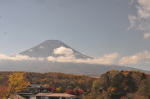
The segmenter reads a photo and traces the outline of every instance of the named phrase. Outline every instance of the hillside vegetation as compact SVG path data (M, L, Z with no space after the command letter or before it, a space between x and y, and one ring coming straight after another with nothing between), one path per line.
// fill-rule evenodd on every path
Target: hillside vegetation
M9 81L10 77L10 75L14 75L14 74L16 75L23 74L26 79L26 80L30 82L30 84L41 84L49 87L49 91L55 93L55 92L59 93L63 93L65 92L70 94L79 95L83 93L87 90L91 89L93 82L96 78L82 75L65 74L63 73L44 73L28 72L0 72L0 83L1 89L0 87L1 92L0 90L0 95L2 95L4 94L3 90L5 89L9 89L9 85L11 82ZM14 82L15 84L15 80L21 80L14 77ZM17 87L19 85L20 86L19 82L17 86L16 84L15 86ZM5 94L10 94L6 92ZM17 88L13 88L16 89L17 89Z
M25 78L31 83L29 84L42 84L48 86L49 86L51 92L57 92L61 93L66 92L66 93L78 95L81 99L127 99L125 98L132 99L150 99L150 75L137 71L124 71L112 70L102 74L100 77L96 78L82 75L78 75L59 73L45 73L27 72L16 72L18 73L23 73ZM10 75L14 74L15 72L0 72L0 94L4 93L3 92L3 89L7 89L6 88L9 84Z
M90 93L88 93L82 97L84 98L82 99L150 99L150 75L137 71L123 71L111 70L113 71L109 71L102 75L101 76L100 78L95 80L93 83L92 89Z

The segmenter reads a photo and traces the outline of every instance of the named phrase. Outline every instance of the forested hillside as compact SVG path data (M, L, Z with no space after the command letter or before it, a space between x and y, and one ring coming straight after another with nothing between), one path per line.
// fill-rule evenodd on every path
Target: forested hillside
M78 75L59 73L45 73L25 72L0 72L0 94L3 93L3 89L7 88L8 84L9 86L10 75L12 75L16 73L19 73L16 75L23 73L24 77L23 79L26 78L26 81L29 81L31 85L32 84L42 84L48 86L49 86L50 93L51 92L65 93L64 92L71 94L80 95L78 96L82 99L126 99L124 98L133 99L150 99L150 75L137 71L125 71L111 70L113 71L109 71L103 74L99 77L98 78L90 77L82 75Z
M0 72L0 99L3 98L5 99L6 97L11 96L16 92L18 92L24 89L27 85L32 84L41 84L49 87L49 91L55 93L55 92L60 93L65 93L77 95L81 95L85 92L91 89L93 82L97 78L85 76L83 75L75 75L71 74L57 73L46 73L28 72L9 72L5 71L7 72Z
M78 87L87 88L91 88L93 80L97 79L96 78L82 75L64 74L66 73L44 73L28 72L17 72L20 73L25 73L26 78L28 79L31 84L41 84L56 87L60 87L60 86L64 88L67 88L67 86ZM11 73L15 73L13 72L0 72L0 84L5 83L3 82L7 82L8 78L8 77Z
M82 97L84 98L82 99L150 99L150 75L137 71L123 71L111 70L113 71L109 71L102 75L101 76L100 78L95 80L93 83L92 89L90 93L88 93Z

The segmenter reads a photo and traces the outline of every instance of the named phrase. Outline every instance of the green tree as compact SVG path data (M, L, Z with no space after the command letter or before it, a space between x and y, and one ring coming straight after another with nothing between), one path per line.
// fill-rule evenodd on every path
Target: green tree
M138 92L138 94L149 98L150 99L150 78L149 78L142 80L139 87Z
M96 80L94 80L92 87L94 89L99 89L100 85L100 80L98 79Z
M128 73L125 79L124 79L122 84L123 88L126 92L135 92L137 89L137 87L135 83L132 79L130 72L129 75Z
M124 95L124 91L122 87L122 83L125 77L122 73L119 73L115 75L112 79L112 81L110 85L111 85L109 89L111 90L108 90L109 94L111 99L120 99L120 97Z

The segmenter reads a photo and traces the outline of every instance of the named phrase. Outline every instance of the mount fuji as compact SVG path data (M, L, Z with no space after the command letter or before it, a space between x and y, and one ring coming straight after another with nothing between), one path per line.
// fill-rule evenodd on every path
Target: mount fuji
M82 59L92 58L90 57L85 55L77 51L64 43L58 40L46 40L46 41L34 47L20 53L18 54L22 55L26 55L30 57L37 57L35 58L39 57L43 57L45 58L49 56L58 57L63 55L61 54L54 54L54 50L61 47L67 48L72 50L73 52L72 54L76 55L75 56L75 58Z
M60 72L64 73L81 75L94 76L98 77L99 76L103 73L104 73L110 70L134 70L143 72L148 73L150 73L149 71L147 71L135 68L124 66L113 65L95 64L83 62L80 61L85 60L93 60L93 58L89 56L83 54L77 51L61 41L57 40L48 40L36 46L22 52L16 55L22 55L17 57L17 61L14 59L10 58L10 60L0 60L0 71L16 71L35 72L43 72L41 73L50 72ZM29 58L31 60L26 60ZM40 59L41 60L36 60L36 59ZM23 59L24 59L25 60L20 60ZM73 62L76 61L78 62Z

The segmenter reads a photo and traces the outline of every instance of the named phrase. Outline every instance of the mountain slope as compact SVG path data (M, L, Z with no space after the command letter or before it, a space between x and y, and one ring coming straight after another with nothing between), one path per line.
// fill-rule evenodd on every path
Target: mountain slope
M30 57L37 57L35 58L40 57L42 57L47 58L45 57L51 56L56 57L61 56L63 55L57 55L53 53L54 50L58 48L63 47L67 48L72 49L73 53L74 54L76 58L83 59L92 58L90 57L85 55L77 51L64 43L58 40L48 40L34 47L20 53L18 54L25 55L26 55Z
M110 70L131 70L140 71L145 73L149 73L150 75L150 72L148 71L143 70L130 67L121 66L113 65L103 65L93 64L77 63L70 63L58 62L42 61L0 61L0 71L19 71L34 72L38 72L42 73L49 72L58 72L70 74L82 75L93 76L99 77L102 74Z

